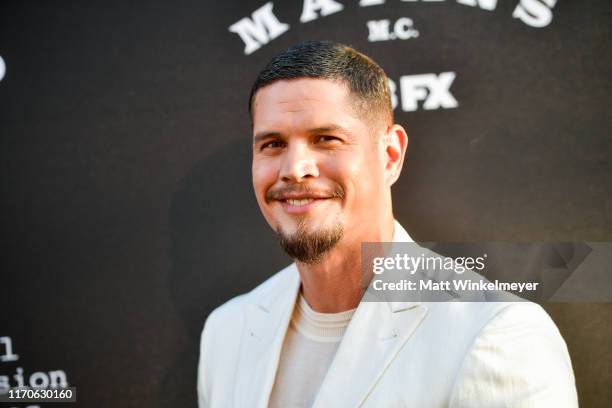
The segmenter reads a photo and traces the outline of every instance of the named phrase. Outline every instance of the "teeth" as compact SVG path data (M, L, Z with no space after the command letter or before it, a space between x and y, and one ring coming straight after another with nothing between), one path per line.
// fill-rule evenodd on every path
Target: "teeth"
M287 199L287 202L292 205L297 206L301 206L306 205L314 201L314 199L309 199Z

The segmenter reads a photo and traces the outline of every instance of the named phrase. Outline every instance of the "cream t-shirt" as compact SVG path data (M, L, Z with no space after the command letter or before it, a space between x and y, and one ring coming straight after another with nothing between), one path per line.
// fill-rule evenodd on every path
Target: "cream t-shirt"
M269 401L269 407L273 408L300 407L311 407L315 399L320 386L334 357L346 328L356 309L346 311L338 313L321 313L313 311L301 294L295 306L290 324L284 340L275 381Z

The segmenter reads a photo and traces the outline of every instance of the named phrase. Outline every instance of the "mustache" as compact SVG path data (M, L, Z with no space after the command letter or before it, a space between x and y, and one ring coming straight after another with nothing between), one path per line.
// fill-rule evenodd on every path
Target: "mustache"
M345 194L344 189L339 185L337 185L332 188L315 188L303 185L290 185L268 190L265 195L265 199L267 203L276 200L283 200L296 195L303 195L315 198L344 198Z

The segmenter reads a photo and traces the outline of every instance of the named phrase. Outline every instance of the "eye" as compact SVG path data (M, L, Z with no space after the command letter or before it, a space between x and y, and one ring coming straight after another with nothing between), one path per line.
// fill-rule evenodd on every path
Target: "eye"
M261 150L269 149L273 149L280 148L284 147L284 142L283 142L279 140L273 140L263 144L262 143Z
M341 139L335 136L327 135L320 135L319 137L318 135L317 142L329 143L340 142L341 142Z

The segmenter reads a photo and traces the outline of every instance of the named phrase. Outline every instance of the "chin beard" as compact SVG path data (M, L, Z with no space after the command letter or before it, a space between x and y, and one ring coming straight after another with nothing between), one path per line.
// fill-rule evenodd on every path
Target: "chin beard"
M286 234L279 226L277 230L279 241L281 246L290 257L306 264L315 264L321 262L324 254L335 246L339 242L343 235L343 228L341 224L337 223L331 228L324 230L316 231L311 233L307 232L307 228L304 221L300 220L298 224L296 232L292 235Z

